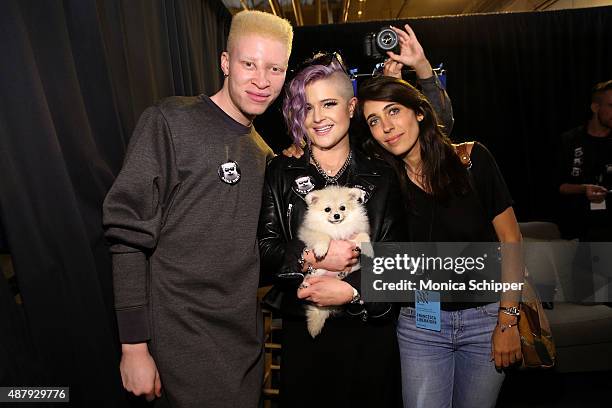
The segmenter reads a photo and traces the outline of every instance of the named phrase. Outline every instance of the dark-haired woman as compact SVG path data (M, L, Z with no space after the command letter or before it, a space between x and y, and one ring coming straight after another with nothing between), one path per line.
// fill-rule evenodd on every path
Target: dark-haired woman
M464 162L459 156L457 149L440 129L430 103L420 92L402 80L388 77L379 77L364 83L359 90L359 108L372 137L366 140L364 149L382 158L393 166L401 182L408 216L410 240L418 242L487 242L520 243L521 237L512 207L512 201L502 176L490 152L480 143L462 144ZM401 357L404 407L494 407L504 376L501 367L506 367L521 359L516 312L517 300L503 297L500 303L483 303L442 302L440 314L441 326L439 331L417 328L414 307L402 307L397 330ZM471 168L466 167L467 158L471 159Z

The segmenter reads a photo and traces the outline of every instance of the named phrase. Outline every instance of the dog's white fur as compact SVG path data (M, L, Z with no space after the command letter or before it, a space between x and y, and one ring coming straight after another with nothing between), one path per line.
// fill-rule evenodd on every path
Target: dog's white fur
M311 192L305 198L308 208L301 227L298 232L298 237L306 244L306 248L312 249L317 258L323 257L327 254L331 240L350 240L356 243L361 249L363 254L373 257L371 245L362 246L362 242L369 242L369 222L365 208L360 199L362 195L361 190L354 188L331 186L323 189ZM306 311L308 331L314 339L321 331L327 318L338 311L337 307L330 306L326 307L320 307L313 305L307 305ZM329 271L322 269L316 269L310 276L320 276ZM350 271L358 270L361 265L357 264Z

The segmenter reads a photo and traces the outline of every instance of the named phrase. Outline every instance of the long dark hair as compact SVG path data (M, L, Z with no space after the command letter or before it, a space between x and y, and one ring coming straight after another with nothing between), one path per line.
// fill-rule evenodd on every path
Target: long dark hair
M460 160L448 136L443 132L438 124L436 115L431 105L423 94L407 82L392 77L380 76L368 80L361 85L358 92L359 100L359 115L361 124L364 128L363 146L364 150L382 158L392 166L400 179L404 196L411 202L407 187L409 181L404 162L401 157L397 157L385 150L371 135L363 114L363 107L366 101L385 101L398 103L423 116L423 120L419 122L419 132L418 141L421 153L423 181L425 189L438 199L445 202L452 193L463 195L469 191L470 185L467 170Z

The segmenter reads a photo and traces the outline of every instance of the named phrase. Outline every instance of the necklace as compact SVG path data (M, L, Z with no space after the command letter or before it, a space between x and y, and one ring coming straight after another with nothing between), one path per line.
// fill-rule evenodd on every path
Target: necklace
M423 173L412 170L408 164L404 164L410 178L411 173L417 181L418 180L422 181L423 179Z
M416 176L421 177L423 176L422 172L419 172L412 170L410 166L406 163L404 163L404 165L407 171L410 173L414 174Z
M409 165L405 162L404 166L406 170L408 177L411 181L414 184L419 188L424 191L428 193L428 194L431 193L427 187L424 182L425 180L422 170L418 172L411 169Z
M327 172L323 170L319 163L316 159L312 151L310 152L310 156L318 172L325 180L326 186L330 184L338 184L338 179L341 177L348 167L352 158L352 150L350 150L346 160L335 176L330 176Z

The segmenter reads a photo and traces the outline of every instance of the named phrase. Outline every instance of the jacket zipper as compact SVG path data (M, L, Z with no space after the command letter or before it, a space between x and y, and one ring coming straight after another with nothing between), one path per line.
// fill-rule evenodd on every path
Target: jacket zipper
M287 213L287 217L288 233L290 241L292 239L293 239L292 235L291 224L291 217L292 213L293 205L291 202L288 206Z

